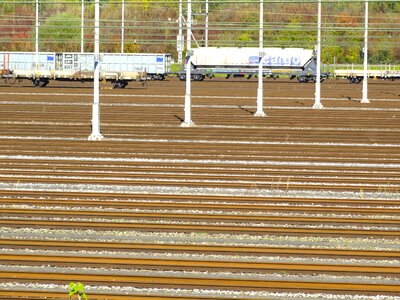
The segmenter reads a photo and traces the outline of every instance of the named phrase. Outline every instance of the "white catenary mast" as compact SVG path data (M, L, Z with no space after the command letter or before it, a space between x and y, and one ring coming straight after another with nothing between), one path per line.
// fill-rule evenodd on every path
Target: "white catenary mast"
M257 100L257 110L254 116L259 117L265 117L266 115L263 110L263 62L265 54L264 52L263 45L263 17L264 5L263 0L261 0L260 3L260 16L259 27L260 25L259 32L259 60L258 79Z
M195 125L191 119L191 58L192 54L191 47L191 41L192 11L191 0L188 0L187 3L187 52L186 75L186 83L185 106L185 117L184 122L180 125L183 127L190 127Z
M81 53L84 53L84 13L85 9L84 2L86 0L82 0L81 3Z
M321 0L318 0L318 23L317 28L318 26L317 35L317 44L316 49L317 55L316 60L317 58L316 74L315 95L315 102L313 106L314 109L320 109L324 107L321 103L321 26L322 28L321 21Z
M100 15L99 0L95 0L95 26L94 49L94 61L95 65L94 70L94 96L92 108L92 132L88 139L94 141L104 139L100 132L100 109L99 92L99 88L100 82L99 84L100 74L100 55L99 51L100 45L99 37L100 29Z
M124 41L125 37L124 35L125 19L125 0L122 0L121 17L121 53L124 53Z
M368 98L368 0L366 0L365 3L365 22L364 43L364 52L363 50L364 58L363 56L364 62L363 83L363 85L362 98L361 103L370 103L370 102Z
M35 31L35 69L38 69L39 65L39 5L38 0L36 0L35 11L35 16L36 14L35 20L36 18Z

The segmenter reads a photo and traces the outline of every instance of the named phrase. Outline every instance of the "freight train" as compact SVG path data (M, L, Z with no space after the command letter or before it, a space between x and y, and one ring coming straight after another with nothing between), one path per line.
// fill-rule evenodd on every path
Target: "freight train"
M47 86L51 80L64 81L74 81L85 82L94 80L94 70L95 58L93 53L74 53L70 52L66 53L46 52L0 52L0 73L1 77L11 80L27 79L31 80L34 86L41 87ZM100 60L100 80L112 83L113 88L124 88L132 81L144 81L148 79L163 80L170 73L171 61L171 54L133 53L128 54L108 53L102 53L99 58Z
M190 50L191 62L191 72L192 80L199 81L217 76L250 78L258 75L258 69L261 53L261 58L263 65L263 77L274 78L285 76L303 82L316 82L316 58L313 50L298 48L264 48L260 54L260 48L242 47L201 47ZM12 81L26 79L31 80L33 85L39 87L46 87L52 80L61 81L74 81L85 82L94 80L94 68L95 58L93 53L53 52L0 52L0 76ZM171 54L135 53L124 54L116 53L101 53L100 58L100 80L112 83L113 88L125 88L132 81L144 81L148 79L163 80L169 75L177 75L180 80L186 80L186 63L180 72L171 72L171 65L172 61ZM322 73L320 81L330 77L330 73Z
M227 78L232 77L245 77L250 78L258 75L259 62L261 58L263 66L263 76L274 78L284 75L292 79L296 78L300 82L316 82L316 58L313 50L298 48L265 48L260 52L260 48L250 47L202 47L192 49L189 54L191 58L191 72L192 80L201 81L207 77L210 78L214 77L218 74ZM177 74L180 80L186 80L186 64L185 68ZM321 81L330 76L327 72L321 75Z

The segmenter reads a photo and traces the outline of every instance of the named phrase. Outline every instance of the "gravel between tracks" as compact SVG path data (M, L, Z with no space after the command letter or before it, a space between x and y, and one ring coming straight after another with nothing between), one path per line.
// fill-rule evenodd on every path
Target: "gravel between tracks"
M286 82L266 82L268 96L268 118L253 118L255 89L250 91L251 81L194 83L194 117L197 127L178 130L183 114L183 94L180 82L149 82L153 90L102 91L102 123L105 139L97 144L87 142L90 126L91 91L77 93L75 88L34 90L22 87L17 91L7 87L0 94L0 142L0 190L4 193L0 200L22 200L32 198L38 205L1 204L0 209L67 209L61 205L45 206L50 194L65 202L79 201L79 195L87 195L86 201L98 201L102 194L110 199L114 194L133 204L148 201L144 199L129 200L129 195L144 196L230 197L234 199L264 197L277 200L283 208L295 206L289 201L307 199L309 207L328 208L346 206L342 204L329 204L330 200L354 200L354 213L307 212L304 205L302 213L285 212L283 216L320 217L340 217L341 221L359 217L372 222L360 225L285 224L280 227L353 229L386 231L399 229L399 177L400 161L398 132L400 89L395 83L371 84L371 105L362 105L356 100L358 96L355 87L334 82L324 82L324 110L311 110L313 90L311 85L296 85ZM36 228L28 225L3 225L0 229L1 239L108 242L267 247L400 251L400 241L397 237L355 236L326 236L315 235L299 236L263 234L188 232L173 232L129 230ZM172 277L224 278L299 281L377 283L400 285L399 276L289 273L268 271L264 273L219 271L210 273L203 270L163 270L107 267L6 265L2 263L0 271L30 269L39 272L99 274L104 273ZM31 255L52 254L110 257L137 257L163 259L300 263L399 267L398 259L324 258L318 257L230 255L180 253L105 251L83 251L19 249L4 247L0 254L18 253ZM99 286L86 285L86 293L193 296L240 299L270 299L399 300L398 296L385 294L359 295L345 291L321 293L310 291L297 292L189 288L184 289L118 286L110 283ZM163 224L164 220L130 219L116 216L110 219L99 217L62 217L46 216L30 217L7 215L0 220L17 221L49 220L60 221L74 220L86 225L95 221L104 223L119 222ZM217 215L280 216L272 211L225 212L217 209L220 202L210 199L206 201L216 209L175 210L171 209L134 210L118 209L118 212L150 212L182 214L188 213ZM22 284L13 280L0 283L0 289L53 290L65 292L67 285ZM274 223L241 221L240 227L253 226L273 227ZM360 214L356 208L381 209L381 213ZM218 220L213 225L233 225L240 222ZM68 210L86 211L83 206L69 206ZM384 220L391 225L374 225L373 220ZM247 200L247 205L262 205L262 201ZM140 170L152 167L145 177ZM186 224L204 224L199 221L189 220ZM76 173L56 173L60 170L72 170ZM93 211L116 211L107 207ZM167 224L185 224L180 219ZM159 203L171 203L175 200L170 198ZM90 174L83 174L92 168L97 169ZM251 177L256 172L265 177ZM198 199L186 202L201 203ZM246 178L234 179L245 174Z

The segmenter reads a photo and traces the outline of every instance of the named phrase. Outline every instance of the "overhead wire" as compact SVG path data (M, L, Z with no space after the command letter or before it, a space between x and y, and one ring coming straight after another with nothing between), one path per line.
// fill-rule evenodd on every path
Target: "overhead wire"
M210 44L220 46L244 43L248 45L257 45L256 32L260 29L257 21L224 22L212 19L212 14L228 13L237 14L243 13L243 6L259 5L260 1L214 1L210 0L209 3L217 7L209 14L210 20L208 25ZM269 37L266 43L285 46L308 45L315 43L316 20L316 14L299 11L273 13L265 11L265 16L278 16L286 20L297 18L297 22L264 22L265 36ZM125 20L125 37L127 41L147 45L158 43L162 45L176 45L177 25L176 21L177 11L176 7L174 13L169 20L155 20L139 19L144 17L136 16L138 20ZM361 13L351 15L353 24L339 21L342 16L331 10L322 16L326 21L330 18L336 18L335 22L327 21L323 22L324 45L346 46L357 41L361 42L364 30L363 17ZM370 41L371 45L380 43L386 45L394 45L397 41L392 37L398 37L400 30L399 24L390 20L396 20L395 16L385 15L375 15L370 17ZM16 30L23 29L28 26L22 23L35 22L35 15L8 15L0 10L0 27L4 29L0 36L9 39L6 35L11 27ZM101 18L101 41L103 45L120 44L119 35L121 19ZM54 44L61 43L68 34L60 32L53 40L49 39L52 33L47 33L43 30L57 29L57 25L46 24L46 19L43 15L38 18L40 23L39 31L41 43ZM225 36L236 32L241 32L255 35L255 39L244 41L234 41ZM81 29L79 16L73 18L58 18L58 22L67 23L70 30ZM197 33L200 41L204 38L201 33L206 29L202 23L203 14L199 14L195 16L200 23L192 25L192 31ZM297 4L310 5L318 1L296 1L278 0L276 1L263 1L277 6L289 4ZM86 37L90 37L94 21L90 11L85 18L85 24L84 29ZM71 1L50 1L40 0L39 2L48 6L71 4L81 5L81 0ZM329 1L321 0L322 3L333 6L340 3L356 4L360 6L365 1ZM36 1L3 0L2 4L20 5L25 4L34 5ZM145 4L152 5L159 4L166 7L176 6L176 1L161 1L153 0ZM137 9L145 5L142 1L125 0L125 5L133 5ZM280 33L295 34L289 41L279 37ZM121 6L121 0L117 1L107 1L102 5L110 5ZM32 37L28 37L12 42L17 43L32 42ZM227 4L236 5L229 10L220 9ZM295 35L300 31L309 35L304 38ZM70 40L71 44L80 42L80 36L76 36L76 40ZM253 12L245 12L250 16L257 16L257 9ZM340 39L335 42L331 42L337 37L337 31L341 32ZM204 4L204 0L195 0L191 3ZM384 34L391 31L391 37L386 40ZM93 5L93 1L85 1L85 5ZM388 3L397 1L383 1ZM185 24L183 30L187 29ZM370 3L381 1L371 1Z

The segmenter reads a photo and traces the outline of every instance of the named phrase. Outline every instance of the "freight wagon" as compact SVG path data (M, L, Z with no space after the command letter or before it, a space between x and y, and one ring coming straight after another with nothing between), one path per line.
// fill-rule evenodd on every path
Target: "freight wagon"
M43 52L38 53L34 52L0 52L0 62L1 76L5 78L13 80L22 79L27 79L31 80L34 86L43 87L47 86L51 80L66 81L78 81L82 82L94 80L94 68L95 58L92 53L65 53ZM100 56L100 80L104 81L111 82L114 88L125 88L130 81L143 81L147 79L163 80L170 71L171 59L171 54L160 54L136 53L132 54L102 53Z
M349 70L335 70L334 75L335 78L338 79L343 78L348 79L350 83L359 83L363 81L364 77L364 70L361 70L351 69ZM368 70L367 73L367 78L387 80L393 80L400 79L400 71L392 70Z
M211 78L218 74L226 75L226 78L233 77L245 77L250 78L253 76L258 75L258 71L260 59L260 49L248 47L208 47L204 48L195 48L191 50L191 74L193 80L201 81L207 77ZM264 48L261 54L261 58L263 66L263 77L269 77L276 78L282 75L286 75L292 79L296 78L301 82L316 81L316 59L313 50L298 48ZM181 80L185 80L186 76L185 69L177 74ZM322 81L329 74L323 73L321 77Z

